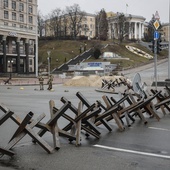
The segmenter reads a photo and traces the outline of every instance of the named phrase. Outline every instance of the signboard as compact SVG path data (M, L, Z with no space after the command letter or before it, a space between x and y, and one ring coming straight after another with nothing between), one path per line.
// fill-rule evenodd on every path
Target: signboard
M156 20L153 24L156 30L159 28L160 24L158 20Z
M105 65L105 70L104 68L105 73L109 73L113 71L115 68L116 70L117 64L111 64L109 65Z
M160 32L156 31L154 33L154 39L159 39L159 33Z
M13 36L16 37L17 35L17 33L15 32L9 32L9 34L8 32L9 36Z
M103 54L103 58L113 58L114 56L113 52L104 52Z
M100 62L89 62L88 65L88 67L101 67L102 65L102 63Z

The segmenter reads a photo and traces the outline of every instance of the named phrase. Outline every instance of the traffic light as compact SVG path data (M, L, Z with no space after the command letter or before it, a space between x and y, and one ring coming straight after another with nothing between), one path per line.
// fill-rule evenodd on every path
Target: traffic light
M154 54L154 40L152 40L150 45L149 46L149 47Z
M157 52L159 55L160 51L162 51L162 44L161 43L162 41L160 37L157 41Z

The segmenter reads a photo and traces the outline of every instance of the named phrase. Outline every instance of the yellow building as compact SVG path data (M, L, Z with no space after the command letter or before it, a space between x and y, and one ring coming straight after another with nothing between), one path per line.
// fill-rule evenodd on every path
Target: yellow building
M163 25L162 23L162 27L161 31L162 29L162 34L161 39L162 37L162 41L169 41L169 23L164 23Z
M58 17L55 22L55 19L54 18L54 22L50 19L49 19L45 21L45 25L44 36L49 37L57 37L72 36L74 32L73 26L69 15L63 15L65 16ZM85 13L85 15L79 24L79 22L77 22L77 25L76 25L78 33L77 32L77 37L81 36L85 36L89 38L88 39L94 38L96 36L95 23L95 15L91 14ZM76 16L77 18L82 16ZM56 34L57 31L57 36ZM56 22L56 26L55 24Z

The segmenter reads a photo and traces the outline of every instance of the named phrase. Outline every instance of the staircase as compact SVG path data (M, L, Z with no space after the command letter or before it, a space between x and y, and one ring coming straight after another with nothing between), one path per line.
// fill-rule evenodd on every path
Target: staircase
M58 72L60 72L63 71L61 72L68 71L68 67L69 69L68 65L75 65L81 63L79 62L83 62L89 58L93 55L93 49L92 48L84 52L80 55L79 55L74 58L70 60L66 63L63 64L59 67L53 70L53 72L54 74Z

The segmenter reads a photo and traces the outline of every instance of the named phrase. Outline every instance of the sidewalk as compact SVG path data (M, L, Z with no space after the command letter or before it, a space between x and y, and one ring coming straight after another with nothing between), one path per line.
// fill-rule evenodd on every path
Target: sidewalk
M39 85L39 81L38 78L13 78L8 82L10 83L5 84L4 80L5 81L9 78L7 77L3 77L5 78L0 78L0 85L11 85L20 86L20 85L24 86L35 85ZM68 80L70 78L62 78L55 76L54 75L53 84L62 84ZM48 78L44 78L44 84L47 84L48 80Z

